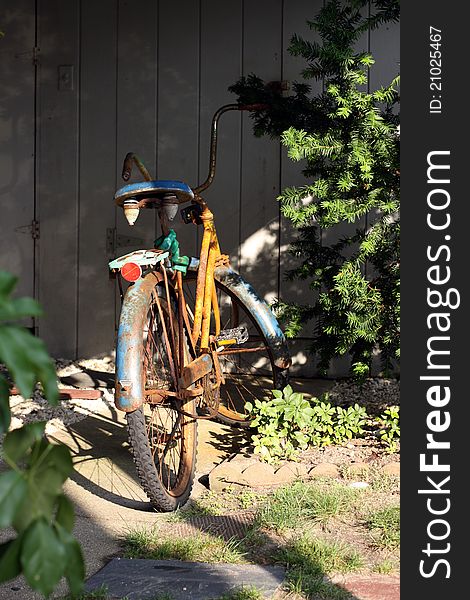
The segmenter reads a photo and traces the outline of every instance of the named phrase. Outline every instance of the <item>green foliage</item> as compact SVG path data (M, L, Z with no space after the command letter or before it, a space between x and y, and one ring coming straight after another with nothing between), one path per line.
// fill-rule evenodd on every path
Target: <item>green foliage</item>
M303 593L308 598L327 597L350 598L349 594L338 588L336 594L334 588L324 588L325 574L354 572L362 568L364 563L363 559L356 550L345 543L337 541L331 542L313 538L307 533L298 538L292 539L286 546L281 548L278 554L278 561L288 565L287 580L290 588L297 593Z
M265 596L260 591L253 587L243 587L233 591L218 598L217 600L262 600Z
M234 538L227 541L220 536L200 534L187 537L167 537L163 538L160 532L154 529L140 529L131 530L126 534L124 542L125 554L126 558L140 558L158 560L176 560L206 562L220 562L234 564L244 562L245 553L241 541Z
M74 521L74 512L69 500L63 495L62 486L73 470L70 452L65 446L50 444L44 437L45 423L36 421L6 434L3 441L2 458L10 469L0 474L0 527L13 527L16 532L16 537L0 545L0 583L23 573L30 587L48 597L63 576L67 579L71 592L76 595L81 592L84 576L84 564L80 546L71 533ZM12 299L11 295L17 280L7 273L0 271L0 361L4 363L23 396L29 397L39 380L50 403L57 404L59 398L54 365L48 354L42 341L34 337L29 331L14 323L18 319L41 314L39 304L28 298ZM5 377L0 375L0 433L7 432L11 419L9 404L9 385Z
M399 406L391 406L385 410L380 419L376 420L380 428L380 437L390 453L396 452L398 445L398 440L400 437L400 410Z
M371 531L374 543L377 547L387 549L395 549L399 547L400 543L400 508L397 506L390 506L371 514L367 520L366 525Z
M253 75L243 77L229 89L237 94L241 103L266 103L270 107L254 116L254 132L280 138L292 160L304 162L305 185L285 189L279 197L282 213L299 231L290 249L299 265L287 274L288 278L308 281L311 297L308 305L278 301L275 308L285 323L287 336L293 337L314 321L312 352L318 353L320 370L326 372L333 357L350 353L353 373L361 379L368 374L374 348L379 347L385 371L392 369L399 357L399 138L397 131L398 78L380 89L367 91L368 73L375 63L371 55L356 49L365 30L398 18L399 6L397 0L373 0L370 16L362 16L360 9L369 3L359 0L329 0L309 26L316 39L308 40L296 35L292 37L288 52L305 59L307 65L302 73L304 78L323 82L321 93L313 94L310 84L294 83L291 96L283 97L280 90ZM339 238L336 230L344 223L350 224L350 234Z
M298 480L277 490L268 496L262 506L258 509L255 519L255 527L272 530L279 534L290 530L308 527L309 523L318 523L325 527L334 517L346 512L352 513L355 496L354 491L347 487L334 484L329 487L323 485L308 483Z
M246 409L253 419L250 425L258 430L252 437L255 452L264 460L269 463L295 458L299 450L303 450L310 446L323 446L331 444L340 444L349 439L362 435L367 418L366 410L358 405L346 408L331 405L326 398L305 398L303 394L294 392L289 384L283 391L273 390L273 399L262 401L256 399L254 404L246 403Z

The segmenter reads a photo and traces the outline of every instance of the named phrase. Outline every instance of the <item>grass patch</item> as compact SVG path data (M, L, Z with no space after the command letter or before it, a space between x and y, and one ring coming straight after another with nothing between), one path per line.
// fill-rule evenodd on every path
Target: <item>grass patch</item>
M304 535L299 539L292 542L280 550L277 557L279 561L285 564L287 568L287 583L289 590L298 594L302 594L309 598L318 597L339 600L350 598L349 593L336 585L325 582L324 577L325 573L341 572L342 573L355 571L363 567L363 561L360 555L352 548L344 544L314 539Z
M217 600L262 600L264 597L260 591L255 588L251 587L244 587L233 591L218 598Z
M374 543L378 547L384 549L395 549L399 547L400 541L400 510L398 506L390 506L371 514L366 523L367 528L371 531Z
M353 572L363 567L363 559L355 549L343 543L337 542L331 542L313 538L305 535L300 538L289 543L279 551L278 559L291 568L296 567L315 576L323 576L324 573L342 573Z
M140 529L141 530L132 530L126 534L124 541L125 558L142 558L158 560L170 559L187 561L208 562L241 563L245 561L245 554L241 541L231 540L227 541L220 537L201 534L190 537L180 538L163 539L158 532Z
M68 595L63 598L63 600L107 600L108 596L108 591L107 586L104 585L99 588L91 592L85 592L78 596L74 596ZM121 599L126 600L126 598Z
M214 600L263 600L264 596L260 591L255 588L249 587L241 587L243 588L236 589ZM173 600L174 597L170 594L165 593L165 594L156 596L151 600Z
M295 528L308 520L326 526L331 519L348 510L353 510L356 496L353 490L336 484L330 486L309 484L298 481L293 484L279 489L267 498L263 506L258 510L255 520L256 526L280 532Z
M377 470L371 470L368 480L374 492L383 492L391 494L398 494L400 491L400 478L396 476L392 475L385 474Z
M390 559L385 559L380 562L381 563L376 564L373 570L377 573L384 574L388 574L392 573L397 570L397 566L396 561L394 561Z

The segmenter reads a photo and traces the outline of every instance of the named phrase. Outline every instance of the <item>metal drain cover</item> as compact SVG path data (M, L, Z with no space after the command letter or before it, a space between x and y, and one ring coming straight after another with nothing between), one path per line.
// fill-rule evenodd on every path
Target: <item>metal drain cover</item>
M107 588L107 597L114 599L128 598L130 600L152 600L159 595L166 594L174 600L212 600L241 587L254 587L264 594L266 598L270 598L283 581L285 573L284 568L276 566L214 564L177 561L162 561L142 559L125 559L115 558L87 581L85 588L89 593L103 586Z

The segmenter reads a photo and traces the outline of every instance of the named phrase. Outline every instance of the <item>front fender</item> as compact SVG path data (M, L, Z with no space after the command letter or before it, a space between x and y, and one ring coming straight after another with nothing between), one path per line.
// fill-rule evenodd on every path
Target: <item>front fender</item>
M279 326L278 322L267 304L257 293L251 285L240 275L229 267L220 267L215 270L215 279L224 286L239 299L242 304L244 304L264 335L273 356L274 364L281 371L287 370L291 365L291 360L285 336Z

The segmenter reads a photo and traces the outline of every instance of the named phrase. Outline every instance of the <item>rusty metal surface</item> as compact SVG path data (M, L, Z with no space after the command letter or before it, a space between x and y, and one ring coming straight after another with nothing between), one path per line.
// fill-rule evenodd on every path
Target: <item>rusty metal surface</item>
M217 255L215 231L211 231L211 237L209 249L209 254L207 264L205 282L202 315L201 338L200 347L204 350L209 349L210 322L211 318L211 311L213 294L213 290L215 286L214 279L215 260ZM220 314L219 317L219 323L218 328L220 332Z
M116 372L115 403L117 408L128 412L137 409L144 401L144 385L142 367L144 360L144 351L142 335L151 296L156 284L162 279L161 273L153 272L147 275L128 288L123 302L117 335L116 358Z
M210 354L203 354L184 367L180 379L180 383L181 387L186 388L212 371L213 362Z
M203 299L204 295L204 290L206 278L207 263L208 263L211 234L210 230L205 227L201 245L199 266L197 275L196 292L196 298L194 320L192 334L193 343L196 344L200 334L202 322Z
M124 160L122 172L122 179L127 182L131 176L133 163L135 163L142 175L146 181L150 181L152 179L145 166L138 156L135 153L129 152L126 156Z
M275 317L264 300L260 298L251 285L247 282L237 273L230 268L226 267L215 268L214 276L220 283L228 288L232 294L234 294L247 309L257 324L266 340L273 357L274 365L281 370L287 370L291 364L291 358L289 353L286 339Z
M201 184L192 190L196 193L200 193L209 187L214 180L216 168L217 148L218 124L219 118L226 112L234 110L241 111L259 111L268 108L268 105L259 103L247 105L243 105L232 103L220 107L215 113L212 120L211 129L210 151L209 162L209 172L205 181Z
M239 110L239 104L228 104L218 109L214 115L212 120L211 133L209 167L209 173L206 180L200 185L193 189L194 193L199 193L209 187L213 181L215 175L217 151L217 135L218 121L221 115L226 112L232 110Z
M218 352L218 355L221 356L233 354L249 353L260 352L264 352L265 350L265 346L260 346L258 347L243 348L231 349L223 350Z

